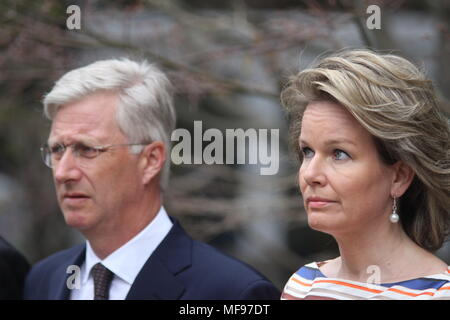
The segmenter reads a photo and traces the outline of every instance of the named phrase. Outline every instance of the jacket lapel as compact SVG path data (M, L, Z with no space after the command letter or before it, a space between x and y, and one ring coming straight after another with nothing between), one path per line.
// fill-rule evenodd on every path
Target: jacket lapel
M172 219L174 224L169 233L146 262L136 278L126 298L127 300L150 299L176 300L180 298L185 291L184 284L179 281L177 277L178 274L191 266L192 240L184 231L176 220Z

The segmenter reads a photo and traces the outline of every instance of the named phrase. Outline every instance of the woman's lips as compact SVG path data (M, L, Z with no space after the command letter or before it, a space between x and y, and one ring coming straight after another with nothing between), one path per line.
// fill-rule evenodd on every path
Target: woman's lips
M322 208L328 205L330 205L334 203L335 202L327 201L309 201L308 204L309 207L312 208Z
M334 201L327 199L316 197L309 197L307 200L307 206L311 208L321 208L325 207L334 203L336 203L336 201Z

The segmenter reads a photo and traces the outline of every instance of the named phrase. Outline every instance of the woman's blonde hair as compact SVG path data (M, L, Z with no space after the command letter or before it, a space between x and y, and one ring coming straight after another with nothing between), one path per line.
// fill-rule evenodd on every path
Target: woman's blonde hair
M342 51L322 59L313 67L307 69L292 77L281 94L282 103L287 110L291 123L291 142L295 147L299 156L298 141L303 113L310 101L325 100L337 102L348 110L362 126L368 130L373 136L382 161L389 165L401 160L413 169L415 176L410 186L400 200L399 208L402 226L408 236L420 246L430 251L435 251L441 247L449 232L450 218L450 130L449 121L440 110L432 83L418 68L404 58L390 54L379 54L366 49Z

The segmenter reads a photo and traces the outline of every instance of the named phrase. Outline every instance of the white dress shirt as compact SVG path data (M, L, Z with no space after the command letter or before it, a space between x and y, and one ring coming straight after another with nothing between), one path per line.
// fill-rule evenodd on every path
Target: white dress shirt
M86 242L86 256L85 261L81 267L80 274L81 279L80 284L80 289L72 289L70 300L93 300L94 294L94 287L93 278L90 271L95 264L100 262L115 274L111 284L109 295L109 300L124 300L126 297L135 279L147 260L169 232L173 224L162 205L155 218L137 235L121 247L113 252L103 260L99 259L94 252L88 240Z

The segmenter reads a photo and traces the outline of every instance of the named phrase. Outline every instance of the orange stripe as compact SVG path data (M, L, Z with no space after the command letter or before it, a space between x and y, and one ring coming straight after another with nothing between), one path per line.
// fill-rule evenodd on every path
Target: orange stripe
M432 292L428 292L418 293L418 294L406 292L398 289L393 288L389 288L388 291L392 291L398 293L406 295L413 297L416 297L422 295L427 295L434 296L434 293Z
M445 290L450 290L450 287L440 287L442 288L438 289L438 291Z
M295 278L292 278L293 281L298 283L304 286L312 287L311 286L313 285L305 283Z
M374 293L380 293L384 291L373 289L371 289L361 286L348 283L334 280L317 280L319 281L315 281L315 283L329 283L341 285L354 288L357 289Z

